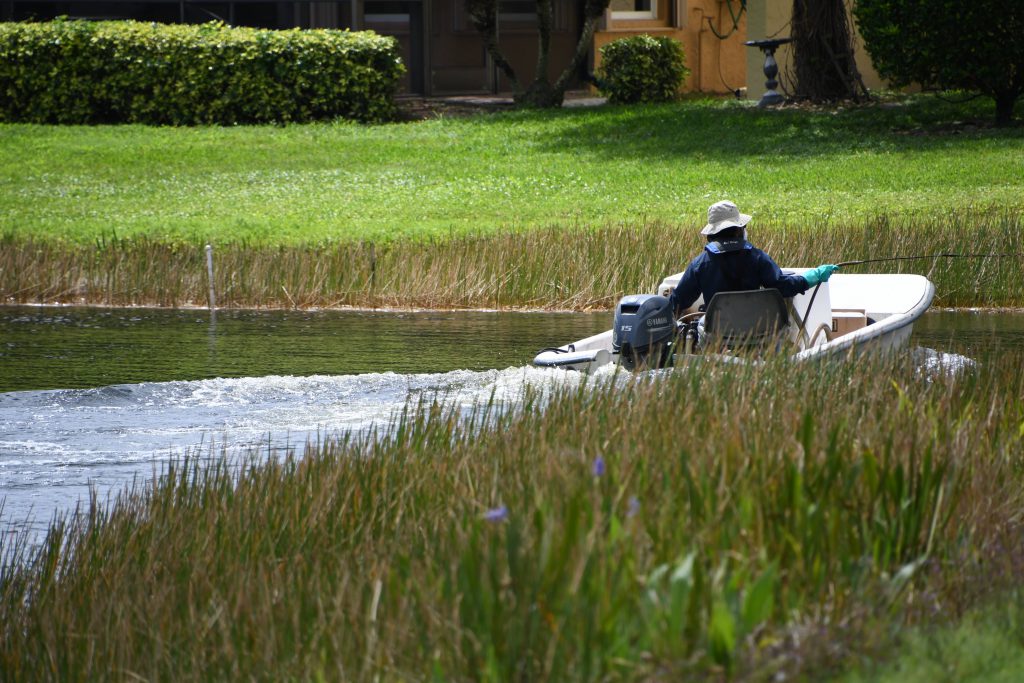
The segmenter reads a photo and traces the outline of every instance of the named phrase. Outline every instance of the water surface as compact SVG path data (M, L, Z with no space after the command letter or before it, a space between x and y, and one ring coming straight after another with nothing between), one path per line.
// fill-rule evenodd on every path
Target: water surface
M93 488L101 498L134 481L148 481L171 460L187 453L210 456L257 449L281 452L302 447L306 442L389 424L410 400L439 396L451 405L469 407L481 401L515 402L526 387L578 382L579 374L530 368L528 364L539 348L571 341L609 328L611 315L486 312L220 311L214 316L202 310L0 307L0 498L5 500L0 526L17 527L31 519L26 532L39 535L54 513L70 510ZM927 364L984 362L994 353L1024 353L1024 315L986 312L930 312L917 322L911 345Z
M948 353L958 353L983 363L996 354L1024 352L1024 312L980 310L938 310L928 312L915 322L912 345L941 350Z
M114 309L59 307L0 307L0 391L87 388L117 384L233 377L332 375L389 371L399 373L443 372L454 369L481 370L526 365L540 348L556 341L560 344L610 327L608 314L492 312L230 311L139 309Z
M439 396L450 404L469 406L487 400L514 402L527 386L545 384L554 377L577 381L576 373L552 373L527 366L538 349L571 334L575 339L607 328L608 315L462 312L389 313L348 311L219 311L215 316L201 310L0 307L0 499L5 499L0 524L16 526L30 518L29 530L38 535L55 512L69 510L93 488L101 498L136 480L148 480L170 460L187 453L202 456L301 449L305 443L390 423L410 400Z

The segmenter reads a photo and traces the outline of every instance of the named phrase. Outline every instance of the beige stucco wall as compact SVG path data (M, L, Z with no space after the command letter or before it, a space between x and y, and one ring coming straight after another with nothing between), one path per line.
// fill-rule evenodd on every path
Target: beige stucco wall
M745 87L747 99L759 99L765 90L764 55L762 51L743 45L746 40L788 37L793 0L749 0L737 30L724 40L720 40L710 28L709 19L719 34L727 34L733 25L727 0L659 0L658 17L652 20L625 20L613 18L610 9L606 14L604 24L594 37L594 69L600 64L600 47L620 37L645 33L657 36L668 36L681 41L691 73L683 88L686 92L729 93ZM877 89L885 85L873 68L851 17L858 68L868 89ZM780 92L792 91L788 74L790 66L790 48L787 44L775 52L779 67ZM734 13L740 7L740 0L730 0Z
M694 44L694 60L688 62L696 72L692 90L701 92L720 93L734 92L744 87L746 79L746 69L744 54L747 49L743 44L746 34L746 18L741 16L738 28L733 32L733 19L726 4L718 0L688 0L687 4L687 22L688 40ZM730 35L724 40L719 39L711 29L712 24L719 35Z
M657 19L650 20L631 20L615 19L608 11L603 27L594 35L594 69L600 65L600 48L611 41L631 35L644 34L672 37L682 43L687 67L691 73L683 87L688 92L727 93L745 87L747 69L745 53L748 49L742 44L745 39L745 19L741 19L739 29L723 41L715 37L708 24L708 19L714 22L716 30L725 35L733 24L723 0L660 0Z

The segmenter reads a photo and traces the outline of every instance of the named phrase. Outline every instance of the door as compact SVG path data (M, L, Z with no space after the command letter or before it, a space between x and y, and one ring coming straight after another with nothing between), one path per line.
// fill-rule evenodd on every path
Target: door
M402 58L407 70L400 85L400 91L418 94L427 94L425 89L424 8L424 0L365 0L363 28L371 29L380 34L394 37L398 40Z

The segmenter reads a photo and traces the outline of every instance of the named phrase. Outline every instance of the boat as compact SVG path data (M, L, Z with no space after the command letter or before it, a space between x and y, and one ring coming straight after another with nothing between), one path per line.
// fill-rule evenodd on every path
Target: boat
M613 329L561 346L542 349L533 360L534 366L590 372L613 363L632 369L677 365L698 357L747 362L765 357L764 331L775 332L769 347L797 361L871 351L891 351L907 344L915 321L929 308L936 289L925 276L913 274L857 274L835 273L829 280L783 303L777 289L735 293L731 307L734 311L767 310L754 316L753 326L741 331L757 343L751 345L737 339L735 334L715 346L696 344L696 320L716 318L720 293L704 313L701 298L677 320L673 320L668 297L682 276L682 272L665 278L654 293L626 296L617 304ZM800 274L808 268L783 268L785 273Z

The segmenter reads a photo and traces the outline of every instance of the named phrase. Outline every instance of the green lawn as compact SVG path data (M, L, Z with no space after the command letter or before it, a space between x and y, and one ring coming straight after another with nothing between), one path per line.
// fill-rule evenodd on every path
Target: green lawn
M935 219L960 209L1024 207L1024 128L963 127L957 121L991 118L981 104L954 106L930 97L835 112L794 110L762 111L733 102L708 101L628 108L617 107L512 113L375 126L344 123L278 127L197 128L0 126L0 233L88 242L98 236L145 234L153 238L290 244L368 238L373 240L515 230L544 226L599 226L655 220L671 224L699 225L710 202L729 196L760 219L792 224L827 219L845 224L881 214Z
M838 679L845 683L1010 683L1024 680L1024 641L1021 629L1021 620L1024 615L1024 602L1019 591L1010 591L999 603L972 610L954 623L929 628L921 627L910 630L900 638L894 652L883 662L865 661L863 665Z

